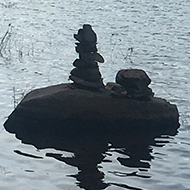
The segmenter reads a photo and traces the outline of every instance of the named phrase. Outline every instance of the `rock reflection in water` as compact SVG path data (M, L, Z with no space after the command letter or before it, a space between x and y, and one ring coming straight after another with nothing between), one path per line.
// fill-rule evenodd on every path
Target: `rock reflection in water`
M114 183L106 183L104 179L106 175L101 170L100 164L104 162L113 162L106 157L112 152L116 152L120 154L117 159L121 165L126 166L126 173L115 171L109 171L114 175L125 177L132 176L143 178L150 178L151 176L137 174L139 172L131 172L127 171L127 167L132 167L146 171L150 168L150 161L154 159L151 153L150 145L156 145L155 138L159 137L163 134L173 136L177 134L177 127L171 128L164 131L162 126L162 131L158 130L150 131L150 128L146 128L145 126L135 126L132 128L127 128L125 131L114 133L108 130L104 127L91 124L84 126L73 125L68 126L68 130L65 130L65 124L64 126L64 130L59 130L63 128L62 124L58 123L45 123L33 122L26 125L29 130L35 125L35 129L40 129L33 131L33 134L28 131L23 131L16 132L16 136L24 143L33 145L39 149L52 148L59 150L68 151L74 153L74 157L65 157L61 154L51 152L46 154L47 157L52 157L67 164L78 168L78 173L75 175L69 175L69 177L74 177L77 181L77 185L81 188L94 190L105 189L109 186L121 187L127 189L141 189L138 187L132 187L126 184ZM20 125L24 125L27 123L20 123ZM39 130L41 129L46 129L46 131Z

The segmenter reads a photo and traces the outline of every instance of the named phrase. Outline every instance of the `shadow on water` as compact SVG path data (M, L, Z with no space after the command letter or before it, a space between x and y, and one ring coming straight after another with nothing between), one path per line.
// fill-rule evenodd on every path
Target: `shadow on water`
M152 157L150 145L155 145L157 147L155 138L161 137L162 135L175 136L177 133L177 129L179 126L170 127L166 126L159 127L158 123L156 127L151 126L152 124L142 124L137 126L129 123L122 128L120 124L113 126L104 126L101 124L94 121L80 125L75 121L64 123L56 121L52 122L39 122L35 121L31 122L25 121L9 121L5 123L5 129L12 133L15 133L17 138L22 140L23 143L34 145L38 149L52 148L59 150L68 151L74 153L74 156L70 157L66 157L61 154L51 152L46 154L47 157L51 157L67 164L78 168L78 174L68 176L75 178L79 187L87 190L88 189L92 190L105 189L109 186L121 187L125 189L142 189L139 187L133 187L126 184L114 183L107 183L104 181L105 175L101 170L100 164L104 162L113 162L109 159L109 155L113 152L118 154L117 161L123 166L125 166L127 172L127 167L132 168L130 167L136 168L142 171L147 171L150 167L150 161L155 158ZM115 171L111 171L109 172L116 176L126 176L124 177L133 176L143 178L150 178L151 176L142 175L137 172L126 173ZM27 155L19 151L14 151L25 156L30 156L32 155ZM168 141L162 141L162 146ZM16 131L9 129L13 127ZM149 130L153 127L155 130ZM117 129L121 127L121 131Z

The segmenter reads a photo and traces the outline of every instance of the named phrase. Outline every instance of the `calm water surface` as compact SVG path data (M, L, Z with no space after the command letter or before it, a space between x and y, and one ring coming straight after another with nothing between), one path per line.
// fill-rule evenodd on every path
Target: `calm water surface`
M190 100L190 88L189 84L190 78L190 14L189 10L190 4L189 0L168 1L138 0L114 0L96 1L86 0L82 1L64 0L45 1L39 0L14 0L8 1L2 0L0 4L0 36L1 40L0 77L0 189L9 189L28 190L88 189L95 190L100 189L113 190L117 189L170 190L184 190L190 189ZM75 52L73 34L85 23L90 23L93 27L98 36L98 45L99 51L107 61L99 66L104 78L104 82L113 81L118 70L122 68L140 68L145 70L152 80L151 86L156 96L165 98L172 103L177 104L180 114L180 128L176 136L165 135L159 138L153 138L142 141L135 137L127 141L115 142L116 146L108 142L96 141L88 141L88 147L82 138L76 142L72 141L63 143L63 149L55 147L37 150L34 146L24 144L12 134L7 133L4 129L3 124L16 105L26 93L36 88L67 82L70 70L73 68L72 63L78 56ZM132 54L127 50L131 47L135 48Z

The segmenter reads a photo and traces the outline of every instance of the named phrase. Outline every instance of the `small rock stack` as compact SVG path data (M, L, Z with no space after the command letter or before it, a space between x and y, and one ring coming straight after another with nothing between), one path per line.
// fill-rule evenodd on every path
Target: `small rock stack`
M93 89L97 90L105 87L104 86L101 76L101 74L99 71L98 62L103 63L104 61L103 57L98 53L97 52L97 46L96 48L97 41L97 37L94 31L92 30L91 25L87 24L86 24L82 26L84 27L83 28L78 30L78 34L74 34L74 38L78 41L76 44L76 52L79 53L79 58L74 61L73 65L75 68L70 72L70 76L69 77L74 83L77 87L79 87L87 89Z
M128 98L139 100L150 100L154 95L154 94L151 89L147 86L151 83L151 80L145 72L145 71L138 69L128 69L126 70L121 70L117 73L116 78L116 83L120 84L126 91L127 92L126 95Z

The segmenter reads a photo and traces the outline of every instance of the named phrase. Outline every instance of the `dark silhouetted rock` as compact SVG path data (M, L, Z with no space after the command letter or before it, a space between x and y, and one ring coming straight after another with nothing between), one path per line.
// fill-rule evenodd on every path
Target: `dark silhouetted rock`
M90 61L92 62L88 61L88 62L84 60L80 59L76 59L73 64L73 66L77 67L78 68L84 69L85 68L98 68L98 63L94 61Z
M117 73L116 78L116 82L122 86L127 92L127 96L130 98L146 100L149 100L154 95L152 91L148 86L151 82L151 80L145 72L145 71L138 69L128 69L126 70L121 70Z
M81 53L86 53L90 52L93 53L97 52L97 49L96 44L92 45L84 43L76 43L77 47L76 45L76 52L80 54Z
M71 76L74 76L90 82L95 82L100 80L101 79L101 75L98 69L97 68L93 68L83 69L75 68L70 72Z
M90 81L88 81L81 78L75 77L77 76L70 75L69 78L70 79L75 82L73 83L78 85L76 86L80 88L81 87L82 87L89 90L93 90L97 89L104 88L104 86L102 82L102 79L99 79L99 81L94 81L96 82Z
M32 133L38 130L43 134L55 130L56 125L61 124L60 128L56 129L57 130L74 133L74 128L77 132L81 128L88 130L101 131L114 133L131 130L144 130L148 131L151 130L155 131L163 129L164 130L171 129L175 129L179 127L178 119L179 117L178 111L176 106L169 103L165 100L160 98L153 98L149 101L141 101L124 98L115 98L109 95L113 92L112 91L104 88L98 91L92 91L73 87L73 84L62 84L35 90L26 95L22 101L9 117L5 124L5 128L10 132L17 133L17 132L21 133L27 131L33 135ZM41 129L38 123L48 123L49 128L45 128L46 124ZM30 122L36 123L29 130L27 127Z
M87 62L96 61L102 63L104 62L104 60L102 56L98 53L81 53L80 55L79 53L79 58L86 61Z
M105 87L105 89L107 89L111 91L111 96L119 98L117 97L121 98L124 98L126 95L126 91L120 84L112 82L108 82Z
M97 38L96 34L92 29L91 25L87 24L84 24L83 27L83 29L79 29L78 34L74 34L74 38L80 42L83 43L96 44L97 42Z
M98 53L97 54L97 49L96 45L97 41L97 37L95 33L92 29L91 25L85 24L82 29L79 29L77 34L74 34L74 38L80 43L76 43L76 52L79 53L79 59L76 59L73 64L76 68L71 71L70 74L72 74L68 77L73 81L75 85L81 88L85 88L89 90L95 89L99 90L100 88L104 88L103 80L99 71L98 63L97 62L103 63L104 62L104 58Z

